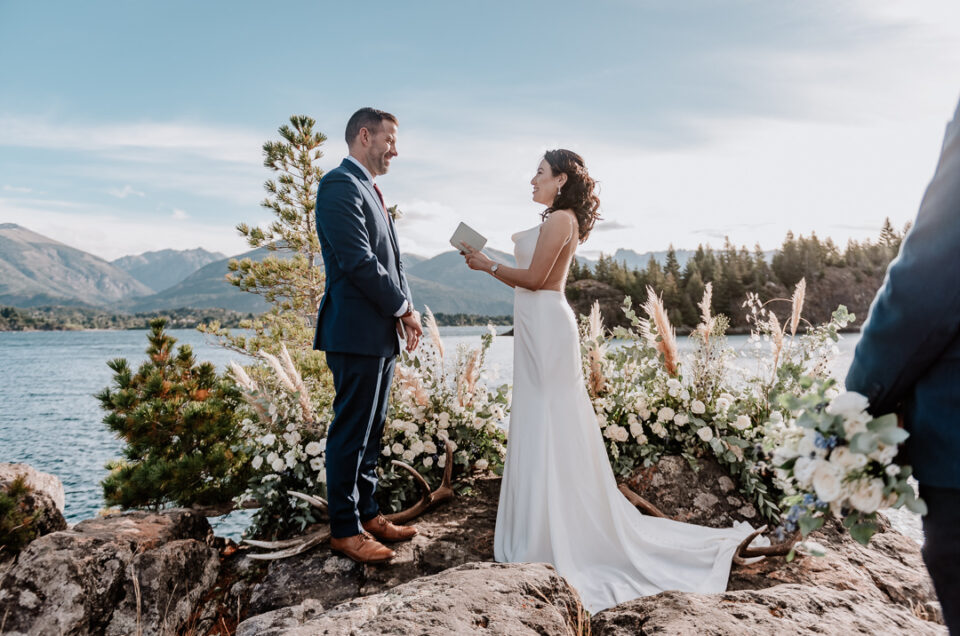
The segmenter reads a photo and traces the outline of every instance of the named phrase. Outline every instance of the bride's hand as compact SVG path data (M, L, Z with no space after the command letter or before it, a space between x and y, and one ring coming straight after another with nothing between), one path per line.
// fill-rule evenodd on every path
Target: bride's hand
M489 271L494 261L480 251L475 251L468 244L461 242L461 249L464 255L466 263L473 270Z

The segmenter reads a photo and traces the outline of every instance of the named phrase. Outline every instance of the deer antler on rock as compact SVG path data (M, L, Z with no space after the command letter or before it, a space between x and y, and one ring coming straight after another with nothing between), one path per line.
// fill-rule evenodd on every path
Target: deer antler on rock
M392 463L408 471L421 488L422 494L421 499L408 509L385 516L390 521L396 523L404 523L417 517L438 503L451 499L455 494L450 484L452 476L453 458L453 447L447 440L446 445L446 457L444 471L440 486L432 492L423 476L408 464L394 460ZM330 539L331 533L330 528L324 528L303 536L277 541L264 541L245 539L244 542L252 546L274 551L249 555L250 559L267 560L277 560L300 554ZM295 491L288 491L289 495L302 499L327 514L328 506L324 499Z

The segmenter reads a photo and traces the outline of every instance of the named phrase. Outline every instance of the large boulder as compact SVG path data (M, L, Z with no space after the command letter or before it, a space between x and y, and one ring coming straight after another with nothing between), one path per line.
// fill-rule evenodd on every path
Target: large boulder
M599 613L591 619L591 633L595 636L633 636L639 634L649 634L737 636L744 634L779 636L783 634L881 634L946 635L946 628L923 619L903 606L885 602L856 591L843 591L791 584L777 586L762 590L730 592L716 595L690 594L672 591L627 602Z
M500 478L480 478L473 485L473 495L458 496L412 522L420 533L410 541L390 544L398 555L388 564L365 566L333 554L325 544L305 554L270 563L266 577L253 590L249 610L252 615L314 599L326 608L357 597L378 593L410 580L466 563L493 560L493 543Z
M209 543L213 536L206 518L188 510L172 509L161 513L135 512L86 520L68 530L55 532L33 541L0 577L0 616L5 616L4 633L15 634L174 634L185 627L199 599L216 580L219 567L219 554Z
M0 562L6 562L24 546L38 537L60 530L65 530L68 526L63 514L63 486L56 477L36 471L26 464L0 464L0 492L13 499L11 514L0 527ZM22 485L17 488L12 487L18 479L22 479Z
M577 626L587 624L577 593L547 564L529 564L470 563L430 576L417 579L377 594L361 597L325 610L319 601L308 599L298 605L273 611L247 620L239 625L236 636L303 636L322 634L330 636L398 634L438 635L474 633L512 635L566 635L577 632Z

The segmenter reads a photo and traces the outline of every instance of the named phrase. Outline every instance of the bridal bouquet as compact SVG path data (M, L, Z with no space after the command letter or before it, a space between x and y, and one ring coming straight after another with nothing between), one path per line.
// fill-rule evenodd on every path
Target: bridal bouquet
M898 427L896 415L890 413L875 419L865 411L869 404L864 396L853 392L837 393L834 380L803 379L806 393L799 396L785 395L781 400L791 417L768 430L768 444L776 447L772 455L778 482L785 495L783 506L786 511L783 524L788 533L799 528L804 537L822 526L828 514L840 519L853 538L865 545L877 529L877 510L888 507L898 508L904 506L918 514L926 514L926 506L907 481L912 468L895 463L898 447L910 434Z
M405 471L399 470L390 463L393 458L411 465L435 488L439 483L446 464L446 443L453 447L453 478L474 472L492 471L501 475L505 453L506 434L502 424L509 410L509 386L505 384L495 388L489 388L482 381L487 353L496 335L493 327L481 336L481 347L470 349L460 346L448 369L446 352L435 320L428 307L425 317L427 335L415 355L403 352L397 362L389 412L385 428L381 453L380 486L392 510L399 510L419 496L416 486Z

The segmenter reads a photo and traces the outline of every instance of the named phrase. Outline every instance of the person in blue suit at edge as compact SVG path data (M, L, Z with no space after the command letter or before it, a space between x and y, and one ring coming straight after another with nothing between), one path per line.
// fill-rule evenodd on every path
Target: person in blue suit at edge
M873 302L845 382L847 390L859 392L868 398L872 415L899 412L910 435L900 454L913 468L929 512L923 519L925 540L922 552L951 634L960 634L960 103L952 121L948 124L936 171L924 195L915 221L904 240L898 257L890 264L883 284Z
M387 173L392 159L397 156L398 119L392 114L371 108L361 108L348 120L345 136L350 153L339 166L325 174L317 188L316 223L326 275L325 291L318 311L314 349L323 350L335 384L334 416L328 431L326 450L327 491L331 526L330 549L361 563L383 562L394 557L396 553L381 543L411 539L418 532L413 526L398 526L384 519L374 498L377 485L376 469L399 341L404 338L407 352L417 348L422 331L419 313L415 311L401 261L396 231L375 178Z

